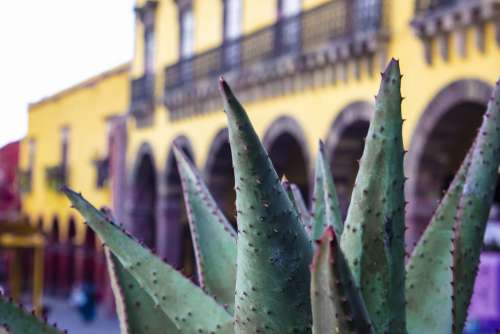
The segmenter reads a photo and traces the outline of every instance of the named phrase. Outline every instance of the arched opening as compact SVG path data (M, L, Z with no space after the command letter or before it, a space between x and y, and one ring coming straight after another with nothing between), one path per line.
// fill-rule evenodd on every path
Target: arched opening
M156 214L157 190L156 171L152 154L148 146L142 146L136 165L134 174L132 192L132 204L131 213L133 234L149 248L155 249L156 245Z
M59 274L59 270L58 263L59 265L60 241L60 226L58 217L54 216L52 220L51 230L47 238L48 242L48 246L46 247L45 260L46 258L45 265L46 270L45 273L45 279L47 290L49 294L54 295L59 292L59 279L58 281Z
M187 277L191 277L196 283L196 269L193 246L183 195L181 182L176 163L175 157L171 149L167 157L165 177L165 193L161 201L161 210L162 222L159 235L162 240L158 239L160 252L172 266L181 271ZM174 142L188 157L189 159L193 160L192 150L188 140L184 137L179 137Z
M480 81L470 80L463 80L449 85L436 95L424 112L414 132L406 163L408 180L406 187L407 199L409 203L407 214L408 229L407 234L407 244L410 249L415 245L428 223L455 174L469 149L481 123L491 91L489 85Z
M236 208L235 203L236 197L236 193L234 189L234 171L232 165L232 160L227 129L222 129L216 136L210 149L205 169L207 184L212 194L223 212L229 221L236 227Z
M355 102L344 108L334 122L327 136L326 145L326 150L330 157L330 162L334 181L336 188L343 220L345 219L349 205L351 196L359 166L358 161L361 157L364 149L364 139L368 131L372 111L372 106L366 102Z
M433 129L430 131L425 143L426 149L422 153L417 176L419 180L417 183L417 191L422 205L425 201L426 212L433 212L442 196L443 192L447 189L473 141L481 122L483 114L485 110L485 106L474 103L463 103L455 106L441 117Z
M279 177L286 176L289 181L296 184L299 188L307 204L309 200L309 156L306 141L302 130L297 122L289 117L281 117L272 124L266 133L263 140L264 144L267 149L270 158L277 172Z

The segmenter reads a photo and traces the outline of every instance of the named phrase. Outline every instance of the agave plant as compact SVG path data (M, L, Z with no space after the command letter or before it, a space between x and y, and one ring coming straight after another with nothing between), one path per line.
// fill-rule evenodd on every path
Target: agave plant
M321 144L316 163L313 211L309 213L297 188L285 180L281 182L247 115L223 79L220 84L228 125L235 180L238 233L227 221L195 168L180 150L175 149L195 250L199 287L138 242L105 214L96 209L80 195L67 188L63 190L104 243L122 333L234 333L239 334L262 333L410 333L462 333L477 270L484 231L494 191L500 159L500 90L497 84L477 137L409 261L405 265L404 218L405 214L401 104L399 63L393 59L383 74L374 114L368 133L346 220L342 221L332 174ZM27 315L7 300L0 300L0 323L11 333L56 333L55 329Z

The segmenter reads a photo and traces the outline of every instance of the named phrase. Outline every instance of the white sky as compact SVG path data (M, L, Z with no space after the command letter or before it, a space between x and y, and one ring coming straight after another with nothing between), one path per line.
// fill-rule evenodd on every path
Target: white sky
M27 131L27 104L33 102L98 73L130 60L132 56L134 20L133 10L134 0L0 0L0 147L9 142L21 138Z

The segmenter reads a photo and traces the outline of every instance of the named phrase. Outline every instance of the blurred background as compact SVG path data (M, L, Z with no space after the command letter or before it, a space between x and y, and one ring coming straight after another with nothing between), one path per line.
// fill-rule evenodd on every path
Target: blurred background
M102 246L58 190L63 183L83 193L91 202L110 211L132 233L187 276L196 281L193 252L180 183L172 151L173 141L182 148L204 175L210 189L230 220L235 224L234 183L228 136L217 87L217 77L223 74L245 106L279 173L298 185L305 199L311 200L313 164L319 139L323 139L330 159L341 206L345 217L374 103L381 71L391 57L399 58L403 74L404 126L407 214L407 251L411 252L468 149L482 119L493 85L500 75L500 1L494 0L109 0L30 0L4 3L0 15L0 92L0 286L9 294L48 316L48 320L73 333L119 333ZM500 189L497 184L466 333L494 333L500 326Z

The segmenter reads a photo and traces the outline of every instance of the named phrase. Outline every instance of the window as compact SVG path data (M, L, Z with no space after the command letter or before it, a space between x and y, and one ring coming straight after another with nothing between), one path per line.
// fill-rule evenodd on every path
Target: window
M154 73L154 65L155 39L155 35L154 28L152 25L148 27L145 27L144 38L145 43L144 48L144 71L146 75L150 75Z
M280 18L287 18L295 16L299 14L301 10L301 0L281 0L279 15Z
M224 0L224 54L223 52L224 59L224 67L228 70L236 67L240 64L241 56L240 50L241 50L238 39L242 33L242 0Z
M182 59L186 59L191 57L194 52L194 26L195 24L194 19L194 15L191 6L181 10L180 17L180 26L181 30L180 43L180 54Z
M190 3L181 7L180 8L179 15L180 23L180 56L181 62L180 69L182 81L187 82L191 81L193 77L193 68L191 59L194 53L194 37L195 23L194 14L192 9L192 5Z
M36 142L34 139L30 139L29 141L28 152L28 167L31 172L34 169L35 159L36 146Z
M361 31L366 31L373 30L378 28L380 24L381 10L381 5L380 0L358 0L355 2L355 6L354 10L356 14L356 18L357 22L356 24L356 28Z
M224 9L225 11L224 20L225 18L224 27L224 40L231 40L236 39L240 37L242 32L242 0L225 0L225 5Z
M298 51L300 45L301 33L301 24L299 15L301 11L301 0L280 0L279 3L278 14L278 18L281 22L278 27L278 32L279 36L278 43L279 50L283 53L294 52Z
M150 76L154 74L155 52L155 26L157 2L149 0L141 7L136 8L136 13L142 24L144 31L144 36L143 34L144 42L144 63L143 63L145 75Z

